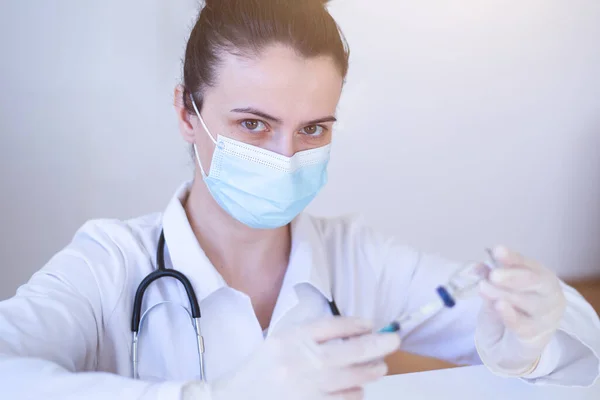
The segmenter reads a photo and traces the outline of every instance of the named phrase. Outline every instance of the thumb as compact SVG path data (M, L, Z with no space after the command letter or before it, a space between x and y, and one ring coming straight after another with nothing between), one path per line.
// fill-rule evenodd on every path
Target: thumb
M505 331L504 323L495 308L493 300L483 299L483 304L478 317L476 332L476 338L479 343L488 347L494 346L501 341Z
M325 342L331 340L345 338L367 334L372 332L373 328L373 322L359 318L347 317L335 317L333 318L329 318L312 323L305 327L306 331L305 331L311 339L318 343Z

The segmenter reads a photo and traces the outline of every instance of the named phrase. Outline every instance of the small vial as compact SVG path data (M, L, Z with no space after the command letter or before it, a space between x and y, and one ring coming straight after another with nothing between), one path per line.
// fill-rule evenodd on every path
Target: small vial
M404 316L397 320L392 322L378 332L397 332L401 330L403 325L409 321L421 323L432 317L444 308L451 308L455 306L457 300L467 297L475 291L482 280L488 279L491 269L498 266L491 250L486 248L489 260L487 263L474 262L467 264L456 271L445 285L441 285L436 289L439 297L443 301L438 301L427 304L409 314Z
M472 294L482 280L488 279L491 267L483 263L470 263L465 266L454 273L446 284L437 288L437 291L445 306L449 308L453 307L456 303L457 299L466 297Z

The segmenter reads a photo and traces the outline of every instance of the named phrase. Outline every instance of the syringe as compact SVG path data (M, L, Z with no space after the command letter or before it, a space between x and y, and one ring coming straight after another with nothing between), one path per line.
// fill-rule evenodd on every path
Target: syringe
M457 300L466 296L472 292L482 280L488 279L490 269L496 267L497 263L490 249L486 249L489 259L488 263L470 263L463 267L458 269L450 278L446 285L439 286L436 290L439 297L436 301L431 302L410 313L403 316L387 325L378 332L382 333L389 332L397 332L401 330L403 326L409 323L413 328L427 321L444 308L451 308L455 306Z

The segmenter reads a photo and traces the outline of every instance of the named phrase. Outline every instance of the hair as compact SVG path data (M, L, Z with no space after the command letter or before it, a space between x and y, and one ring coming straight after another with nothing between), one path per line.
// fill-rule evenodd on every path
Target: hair
M191 92L199 109L202 109L204 89L215 85L217 78L217 70L223 54L227 53L245 57L257 57L265 47L276 43L290 46L299 54L307 58L329 54L345 79L348 69L349 50L345 39L337 24L326 8L328 0L206 0L188 40L183 65L184 104L188 112L193 115L194 111L189 97Z

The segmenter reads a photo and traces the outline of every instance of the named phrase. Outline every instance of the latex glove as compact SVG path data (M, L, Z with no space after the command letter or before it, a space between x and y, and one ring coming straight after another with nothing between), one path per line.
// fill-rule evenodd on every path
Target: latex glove
M503 247L497 247L492 251L498 267L490 272L489 280L480 282L480 293L484 300L484 305L479 317L476 333L476 346L482 361L493 371L510 376L525 376L534 371L544 350L554 336L558 328L566 307L566 300L558 278L554 273L541 265Z
M371 333L373 328L369 322L351 318L336 317L314 323L286 333L268 338L245 364L231 376L206 385L199 384L190 384L184 391L184 400L193 399L231 400L236 399L279 400L309 399L313 400L338 399L363 399L363 385L379 379L387 373L387 367L383 359L387 355L397 350L400 345L399 335Z

